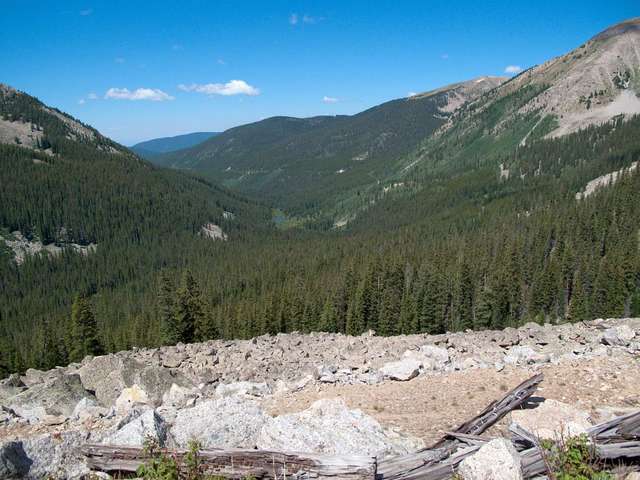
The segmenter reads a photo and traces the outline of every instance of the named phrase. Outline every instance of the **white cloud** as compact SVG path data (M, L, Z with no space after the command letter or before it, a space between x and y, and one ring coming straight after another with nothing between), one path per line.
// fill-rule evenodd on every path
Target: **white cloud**
M115 63L121 64L125 63L125 59L122 57L116 57L114 60Z
M407 97L412 97L418 94L416 93L418 92L416 92L410 91L412 92L408 92Z
M520 66L516 65L510 65L505 68L504 72L510 74L516 74L521 72L522 70L522 68Z
M334 97L327 96L325 95L322 100L324 103L331 104L337 103L339 100L338 98Z
M80 99L78 102L79 105L84 105L86 103L85 100L86 99Z
M323 17L318 17L305 14L301 16L297 13L293 13L288 17L289 24L294 26L300 23L307 24L315 24L325 19Z
M250 85L243 80L232 80L224 84L219 83L197 84L186 85L182 84L178 85L179 89L186 92L193 92L202 93L208 95L221 95L225 96L240 95L244 95L255 96L260 94L260 90Z
M93 9L89 8L90 9L85 9L80 11L79 14L82 16L88 16L92 14L93 13Z
M133 91L126 88L111 88L106 91L104 98L106 99L125 100L139 101L137 100L158 101L173 100L174 98L161 90L148 88L139 88Z
M87 95L87 99L92 100L97 100L98 98L97 94L92 92Z

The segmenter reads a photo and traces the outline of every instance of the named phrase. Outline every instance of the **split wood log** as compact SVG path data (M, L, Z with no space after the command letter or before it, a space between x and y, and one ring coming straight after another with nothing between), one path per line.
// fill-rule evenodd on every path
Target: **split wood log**
M478 415L460 426L453 432L448 433L440 440L431 447L412 454L381 460L378 465L378 474L386 480L410 480L414 479L429 480L437 480L451 474L453 468L464 458L477 450L478 446L465 453L452 455L458 448L468 442L460 440L464 435L468 439L472 436L476 437L496 423L511 411L524 403L536 390L543 378L543 374L537 374L522 383L507 393L502 399L493 402ZM446 475L440 476L444 471Z
M250 477L258 479L282 479L291 476L309 478L339 480L374 480L376 476L376 458L369 456L332 456L252 450L231 449L227 450L211 450L207 449L197 452L203 474L234 479L244 479ZM89 468L107 472L135 472L139 466L150 460L149 456L142 448L136 447L114 446L88 444L82 447L82 452L86 458ZM178 464L182 464L187 450L159 450L164 454L177 460Z

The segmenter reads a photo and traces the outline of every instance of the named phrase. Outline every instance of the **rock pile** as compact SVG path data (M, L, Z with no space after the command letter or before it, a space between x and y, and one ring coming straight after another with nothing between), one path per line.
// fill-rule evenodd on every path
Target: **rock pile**
M87 471L77 447L87 442L138 446L149 437L166 447L185 447L191 439L198 439L204 447L236 447L384 456L410 452L425 447L422 441L385 427L363 412L349 409L341 400L320 400L304 411L273 418L264 411L261 401L266 397L273 398L324 383L373 384L388 381L408 381L417 376L441 375L460 370L489 368L499 371L509 364L533 369L545 364L640 352L640 319L609 319L577 324L549 325L528 324L518 329L429 335L415 335L384 338L369 334L356 337L324 333L265 336L246 341L218 341L153 349L140 349L87 359L79 363L45 372L33 370L0 381L0 478L12 477L40 478L46 474L58 478L76 478ZM545 439L556 434L560 421L571 434L583 432L591 425L588 414L549 400L536 409L513 412L511 421ZM499 455L507 466L511 453L502 444L490 442L477 454ZM465 465L466 478L479 469L471 457Z

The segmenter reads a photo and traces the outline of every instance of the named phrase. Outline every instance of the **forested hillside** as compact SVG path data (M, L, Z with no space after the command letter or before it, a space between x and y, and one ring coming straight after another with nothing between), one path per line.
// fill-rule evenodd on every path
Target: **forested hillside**
M0 144L0 236L8 240L16 230L28 240L62 247L62 256L55 257L44 254L29 256L20 265L13 260L14 252L3 243L0 252L0 322L2 361L3 365L30 365L51 348L50 342L67 332L71 302L78 295L110 298L117 290L133 296L148 290L162 267L182 265L191 250L198 249L213 257L219 254L220 244L200 234L203 224L218 224L231 242L238 242L247 237L270 229L270 211L200 179L174 171L159 169L139 159L127 150L67 116L46 107L32 97L3 87L0 97L1 128L6 130L25 125L38 134L32 145L16 138L11 144ZM100 321L101 332L111 320L114 329L129 330L128 315L118 322L117 304L112 303L109 313L115 316ZM64 247L72 243L82 245L95 244L95 250L84 256ZM15 358L16 347L28 358Z
M436 91L388 102L352 116L300 118L276 117L231 129L193 148L154 158L157 164L196 171L239 191L264 198L287 211L288 215L301 218L308 226L318 222L318 228L331 228L334 220L344 213L352 211L350 205L341 205L342 201L350 202L367 190L381 190L379 182L395 172L397 161L412 152L424 139L432 134L461 105L500 84L505 79L500 77L484 77L445 87Z
M393 101L354 116L301 118L277 117L229 130L194 148L160 158L167 165L201 173L203 177L152 166L90 127L5 86L0 87L0 267L0 374L33 366L44 368L79 360L83 354L214 338L249 337L265 333L324 330L357 334L372 328L382 335L512 326L529 321L557 322L640 313L640 117L614 109L620 100L635 99L639 59L621 35L639 35L640 29L614 29L579 48L503 83L498 79L459 84L414 97ZM558 85L567 86L572 99L594 78L579 73L598 59L609 59L597 94L558 115ZM608 180L593 192L585 187L599 176ZM28 254L19 262L14 246L21 243ZM579 130L566 117L586 119ZM28 247L57 247L36 255ZM259 195L261 203L243 198L242 194ZM620 81L619 66L632 68ZM284 225L276 229L272 217Z

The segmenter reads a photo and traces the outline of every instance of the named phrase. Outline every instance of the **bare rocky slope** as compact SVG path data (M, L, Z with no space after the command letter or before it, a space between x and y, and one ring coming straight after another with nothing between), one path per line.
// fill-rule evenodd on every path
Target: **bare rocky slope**
M640 319L602 319L584 323L555 325L528 324L518 329L429 335L381 337L371 334L354 337L325 333L268 335L245 341L218 341L153 349L140 349L92 358L46 372L32 370L0 381L0 477L53 478L80 478L89 471L77 447L87 442L140 446L149 435L165 446L184 446L195 437L206 447L256 447L264 449L376 455L382 457L416 451L478 412L485 405L534 372L543 371L548 379L539 392L547 399L543 409L512 413L512 421L541 430L555 431L547 420L554 417L571 421L576 434L595 422L640 407L636 389L640 381ZM499 433L506 424L499 424L491 434Z
M549 136L559 136L571 133L588 126L600 124L620 115L628 116L640 113L640 18L635 18L615 25L598 34L576 49L525 71L513 79L504 83L491 92L490 104L516 92L521 92L527 89L541 89L540 93L534 96L516 112L501 120L507 126L514 116L538 111L542 118L550 115L557 123ZM478 99L478 103L486 102L486 97ZM477 111L481 111L487 106L483 106Z

